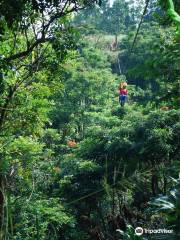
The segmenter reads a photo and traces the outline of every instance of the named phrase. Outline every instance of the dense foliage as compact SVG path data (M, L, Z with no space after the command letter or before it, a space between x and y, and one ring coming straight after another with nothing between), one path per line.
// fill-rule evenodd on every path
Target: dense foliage
M180 44L176 24L168 15L168 5L161 1L151 1L144 13L143 21L137 34L137 29L146 1L133 1L115 0L111 7L108 0L96 1L46 0L6 1L0 0L0 173L0 239L5 240L91 240L144 239L179 239L180 204L179 181L179 137L180 133L179 108ZM124 107L120 107L118 100L118 84L123 81L128 81L128 100ZM136 226L146 229L166 229L173 230L172 234L144 234L138 237L135 233ZM174 1L174 5L178 12L179 1Z

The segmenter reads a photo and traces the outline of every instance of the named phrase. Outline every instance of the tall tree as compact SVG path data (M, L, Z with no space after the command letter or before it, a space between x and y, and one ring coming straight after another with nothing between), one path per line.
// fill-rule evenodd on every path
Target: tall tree
M34 106L29 107L34 110L28 112L28 106L24 109L18 107L23 103L25 96L30 97L32 89L37 93L36 97L40 95L34 90L43 85L44 87L44 95L42 102L48 95L48 88L51 84L46 80L47 75L43 69L43 62L48 49L52 50L60 62L64 60L68 50L73 48L75 46L73 42L72 37L75 33L69 25L68 20L71 16L71 14L100 2L95 0L91 1L87 0L83 1L65 0L52 0L38 1L34 0L16 1L9 0L0 2L0 27L1 25L0 36L0 92L1 96L0 105L0 127L2 139L2 146L5 145L7 140L5 136L15 138L22 134L29 135L34 134L27 131L23 133L15 128L15 126L19 126L23 123L28 126L33 123L28 119L41 115L43 125L47 118L43 119L43 114L40 109L40 105L45 103L35 101ZM4 181L6 173L1 172L0 181L0 224L2 224L5 193L5 183ZM6 164L4 159L1 159L1 166ZM8 126L12 126L12 122L14 127L7 130ZM18 112L21 112L21 117L18 116ZM41 78L38 72L42 73Z

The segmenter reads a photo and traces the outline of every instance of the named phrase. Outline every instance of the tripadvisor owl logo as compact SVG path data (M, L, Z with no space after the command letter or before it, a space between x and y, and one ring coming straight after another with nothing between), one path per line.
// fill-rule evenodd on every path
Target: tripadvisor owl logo
M143 228L139 227L138 226L135 230L135 234L138 236L141 236L143 233Z

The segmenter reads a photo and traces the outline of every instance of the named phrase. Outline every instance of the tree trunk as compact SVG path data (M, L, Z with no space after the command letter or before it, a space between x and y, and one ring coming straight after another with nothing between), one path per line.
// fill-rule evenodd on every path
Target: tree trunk
M0 127L1 129L4 123L5 119L5 118L7 114L7 109L9 105L9 104L11 101L13 97L14 93L16 89L14 86L14 88L10 87L9 92L9 93L3 106L0 113Z
M4 190L4 186L3 179L2 175L0 175L0 239L3 239L3 220L4 216L3 218L4 214L4 193L3 195Z
M156 196L158 193L158 178L156 174L153 174L151 180L152 188L152 192L153 196Z

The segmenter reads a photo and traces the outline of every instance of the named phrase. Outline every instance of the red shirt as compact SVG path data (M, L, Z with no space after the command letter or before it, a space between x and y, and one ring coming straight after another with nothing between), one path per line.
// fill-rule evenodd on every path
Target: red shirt
M128 93L127 89L121 89L120 91L119 89L119 94L122 95L127 95Z

